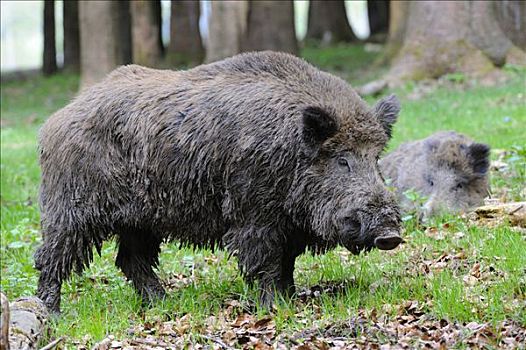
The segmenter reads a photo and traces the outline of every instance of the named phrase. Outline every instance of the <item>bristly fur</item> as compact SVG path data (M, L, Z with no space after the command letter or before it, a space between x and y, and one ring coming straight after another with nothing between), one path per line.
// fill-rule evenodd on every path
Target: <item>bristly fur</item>
M429 216L443 212L454 213L467 210L483 203L483 199L489 192L489 185L487 172L489 165L489 146L474 142L464 135L451 131L442 131L434 134L425 139L407 143L402 145L397 149L381 159L380 164L383 175L392 180L393 185L397 188L400 200L404 203L404 208L408 209L412 206L404 198L403 192L413 188L428 198L424 206L424 214Z
M385 230L398 231L399 215L395 201L385 189L377 172L375 158L388 141L386 126L343 80L318 70L302 60L287 54L262 52L245 54L185 71L154 70L134 65L118 68L103 81L81 93L75 100L49 118L40 131L40 163L42 170L40 200L43 243L35 255L36 267L41 271L38 294L52 311L59 311L61 285L74 267L79 274L93 259L93 247L99 251L104 241L116 236L118 243L117 264L145 299L162 296L164 292L155 273L161 242L170 240L201 247L224 246L238 258L240 267L247 278L260 280L263 303L271 303L274 290L293 291L294 259L310 245L315 250L329 249L342 241L342 220L349 215L359 216L364 228L361 235L344 240L354 247L369 244ZM334 171L336 156L345 154L355 165L351 173ZM318 144L314 148L305 137L306 127Z

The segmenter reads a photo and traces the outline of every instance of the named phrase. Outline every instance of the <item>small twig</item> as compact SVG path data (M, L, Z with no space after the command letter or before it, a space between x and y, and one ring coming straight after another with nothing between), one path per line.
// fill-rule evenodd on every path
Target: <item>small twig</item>
M234 350L236 348L231 347L225 343L218 339L204 335L199 335L199 337L216 343L222 347L226 349Z
M522 204L520 205L516 208L514 210L510 211L508 215L512 215L514 214L523 208L523 205Z
M10 320L9 307L9 302L6 296L2 293L0 293L0 298L2 314L1 319L0 342L0 350L10 350L9 337L9 324Z
M133 339L129 341L133 346L133 343L141 345L145 345L149 346L166 348L170 346L171 345L163 341L154 341L139 339Z
M41 350L49 350L53 348L65 339L61 336L40 349Z

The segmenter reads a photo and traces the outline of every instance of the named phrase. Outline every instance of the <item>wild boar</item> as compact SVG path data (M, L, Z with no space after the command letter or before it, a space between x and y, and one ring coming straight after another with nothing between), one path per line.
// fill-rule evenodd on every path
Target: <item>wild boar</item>
M166 294L155 272L162 241L175 241L199 247L224 247L238 259L239 266L246 279L259 281L261 304L272 304L275 291L294 293L293 273L295 258L309 248L321 252L341 244L355 253L373 248L393 249L401 242L399 209L394 196L385 187L377 167L377 158L386 144L399 110L399 103L394 96L386 97L371 109L345 81L315 68L301 59L284 53L260 52L237 55L225 60L184 71L154 70L134 65L118 68L100 83L84 91L68 105L50 117L40 131L40 163L42 171L40 194L41 222L43 242L35 254L35 267L41 271L37 294L53 312L59 312L61 285L74 268L79 274L93 260L93 248L100 252L102 243L113 237L118 243L117 265L146 301Z
M407 210L411 205L403 193L408 190L413 189L426 198L421 212L425 218L441 213L458 213L482 204L484 198L489 194L488 174L490 149L488 145L474 142L464 135L451 131L442 131L434 134L425 139L403 144L380 160L379 164L384 177L391 179L393 185L396 189L403 208Z

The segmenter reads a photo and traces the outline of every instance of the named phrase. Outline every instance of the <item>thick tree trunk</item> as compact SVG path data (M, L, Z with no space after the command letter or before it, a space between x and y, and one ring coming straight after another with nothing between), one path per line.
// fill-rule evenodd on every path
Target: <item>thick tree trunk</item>
M368 17L369 21L370 35L368 40L373 41L380 42L384 42L387 37L387 33L389 29L389 16L390 0L368 0L367 5Z
M133 62L132 38L131 19L130 0L118 0L118 38L120 49L120 54L122 58L122 64L129 64Z
M43 65L42 69L44 75L49 75L53 74L57 72L56 54L55 37L55 27L54 0L45 0L44 3L44 42L43 61Z
M242 49L242 42L245 32L248 7L248 3L244 1L231 0L231 1L226 0L224 1L211 1L211 15L209 21L209 29L206 52L206 62L213 62L239 53Z
M199 1L189 1L171 0L171 7L169 60L173 65L184 64L197 64L201 63L204 57L204 50L202 44L199 27L200 9Z
M523 50L526 50L526 1L522 0L502 0L495 3L497 19L501 28L505 34L515 45Z
M134 0L130 2L132 19L132 40L133 62L141 65L153 67L159 64L161 59L161 49L159 41L159 25L156 14L154 2L147 0Z
M484 75L497 66L504 64L509 54L516 54L517 49L504 34L497 23L493 9L493 3L484 1L465 2L457 1L419 1L409 3L409 13L403 45L394 61L389 76L389 80L435 78L450 72L462 72L472 76Z
M358 40L349 24L346 13L345 4L343 0L309 0L308 25L306 39L320 40L324 44L329 44L339 42L349 42Z
M298 53L298 46L295 34L293 0L278 1L266 0L250 0L247 17L247 27L242 46L244 51L251 51L268 50L281 51L296 54Z
M103 78L111 71L119 65L123 63L123 50L120 44L119 17L119 1L109 1L102 0L98 1L79 1L79 15L81 47L81 89L98 82Z
M409 13L409 1L398 0L400 1L391 1L389 12L389 20L388 39L384 55L385 60L388 61L392 59L398 52L402 46L404 41L407 25L407 21Z
M64 69L75 72L80 72L80 42L79 27L78 4L78 0L69 0L63 2L63 18L64 40Z

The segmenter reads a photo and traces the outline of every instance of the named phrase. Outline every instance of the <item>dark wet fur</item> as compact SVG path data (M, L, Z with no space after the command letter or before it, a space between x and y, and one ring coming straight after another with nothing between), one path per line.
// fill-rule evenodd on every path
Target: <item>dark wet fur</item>
M41 272L37 294L52 311L59 311L61 285L74 268L80 274L93 259L93 247L99 252L104 241L115 237L118 243L117 265L146 300L164 296L164 292L155 271L162 241L176 241L198 247L224 247L238 258L240 268L248 280L259 280L262 303L272 303L274 290L294 293L293 271L295 258L308 248L322 252L340 243L357 250L370 247L375 236L399 230L399 214L395 200L385 189L376 167L376 158L386 143L394 117L388 113L384 116L381 111L399 111L398 102L391 97L380 102L375 109L370 109L345 81L320 71L292 55L264 52L239 55L230 59L184 71L155 70L133 65L118 68L102 82L84 91L67 106L50 117L40 131L40 162L42 170L40 200L43 243L35 255L36 266ZM343 222L351 216L360 223L358 229L348 231ZM337 162L341 155L348 159L349 169Z

